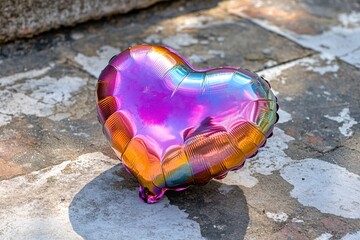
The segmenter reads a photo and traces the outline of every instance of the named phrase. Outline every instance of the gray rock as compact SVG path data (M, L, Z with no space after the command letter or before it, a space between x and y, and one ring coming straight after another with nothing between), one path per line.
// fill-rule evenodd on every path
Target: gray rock
M134 9L144 8L163 0L119 0L105 0L101 1L93 0L77 0L73 1L69 0L52 1L50 5L48 1L34 0L4 0L0 2L0 27L0 43L18 38L29 37L42 32L62 26L67 26L93 19L98 19L105 16L128 12Z

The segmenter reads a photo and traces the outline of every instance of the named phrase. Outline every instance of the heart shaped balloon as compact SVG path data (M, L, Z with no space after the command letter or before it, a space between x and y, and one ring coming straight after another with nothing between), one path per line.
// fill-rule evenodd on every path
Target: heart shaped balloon
M103 131L118 157L129 172L136 177L140 185L140 199L151 204L161 198L166 190L182 190L193 184L202 185L214 178L224 178L228 171L241 168L246 158L253 156L271 134L274 125L278 119L277 110L277 101L267 82L252 72L238 67L223 67L212 69L195 69L184 59L171 49L159 46L139 45L126 50L111 59L108 65L101 73L97 86L97 100L98 118L103 127Z

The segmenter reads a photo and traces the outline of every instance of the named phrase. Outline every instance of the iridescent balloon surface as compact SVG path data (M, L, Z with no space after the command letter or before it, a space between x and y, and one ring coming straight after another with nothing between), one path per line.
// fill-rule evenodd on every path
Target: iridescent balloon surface
M140 198L147 203L157 202L167 190L182 190L193 184L202 185L214 178L224 178L228 171L241 168L247 158L253 156L271 134L274 125L278 119L276 98L272 92L268 83L254 73L238 67L222 67L214 69L196 69L174 51L166 47L146 45L139 45L126 50L111 59L108 65L101 73L97 86L97 100L98 118L103 127L103 131L117 155L129 172L136 177L140 185Z

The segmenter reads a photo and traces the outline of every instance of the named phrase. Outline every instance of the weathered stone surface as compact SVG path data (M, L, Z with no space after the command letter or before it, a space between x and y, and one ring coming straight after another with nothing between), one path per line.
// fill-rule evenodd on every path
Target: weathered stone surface
M41 35L35 38L2 46L0 53L0 184L0 205L5 206L0 213L0 239L27 234L31 239L40 236L63 236L67 238L108 239L112 236L125 236L132 239L145 239L149 237L179 239L317 239L357 239L360 233L360 171L359 167L360 105L360 74L356 54L359 21L356 2L331 1L331 6L322 1L292 1L288 3L282 0L269 2L259 1L244 1L240 12L239 1L178 1L159 4L143 11ZM96 121L94 90L97 76L112 56L132 45L144 42L169 45L199 67L230 65L239 65L255 71L269 80L278 97L280 106L280 120L266 146L239 171L231 173L222 181L213 181L202 187L193 187L181 192L168 192L164 200L155 205L143 205L137 198L137 182L113 160L115 156L106 142ZM338 25L341 25L342 37L347 44L338 44ZM290 7L295 10L293 21L284 14ZM320 46L325 35L329 43L326 48Z
M234 14L255 19L268 21L272 24L277 26L282 29L297 33L298 34L314 35L330 29L332 27L341 24L344 19L348 19L349 14L344 14L360 10L360 4L356 1L348 1L346 5L342 2L337 0L323 1L316 0L318 1L307 0L299 2L295 0L260 1L256 0L232 0L225 4L229 11ZM350 21L348 25L355 23Z
M353 65L360 67L360 43L359 39L360 33L360 3L357 1L349 1L345 4L339 0L327 1L287 1L283 0L264 2L253 0L241 1L233 0L226 3L225 6L230 13L246 18L253 22L296 42L305 47L336 56Z
M0 218L8 220L0 222L0 235L4 240L9 238L52 239L135 239L155 238L160 239L197 239L201 238L199 225L195 221L187 220L187 214L175 206L169 205L169 200L164 200L160 204L146 205L138 200L137 187L129 178L120 176L127 173L119 166L117 161L113 160L99 152L95 152L82 155L73 161L65 161L56 166L11 179L0 182L0 204L7 207L0 209Z
M65 0L55 1L50 4L40 0L4 0L0 2L0 26L2 26L0 30L0 43L18 38L27 37L62 26L67 26L93 19L98 19L105 16L128 12L134 9L145 8L162 0L138 0L134 1L124 0L119 1L113 0L98 1L94 0L79 0L73 1Z

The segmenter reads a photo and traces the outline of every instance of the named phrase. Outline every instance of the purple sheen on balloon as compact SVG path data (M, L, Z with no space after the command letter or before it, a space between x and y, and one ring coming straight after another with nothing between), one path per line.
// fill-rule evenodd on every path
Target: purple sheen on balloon
M165 47L146 45L132 47L113 57L100 75L96 90L97 96L98 119L103 126L103 131L115 152L127 170L136 177L140 185L140 197L144 202L153 203L159 200L167 190L183 190L192 185L204 185L213 178L221 179L225 177L229 171L239 169L243 166L246 159L256 154L258 150L272 134L274 125L278 119L278 104L268 82L251 71L237 67L225 67L202 69L197 69L173 50Z

